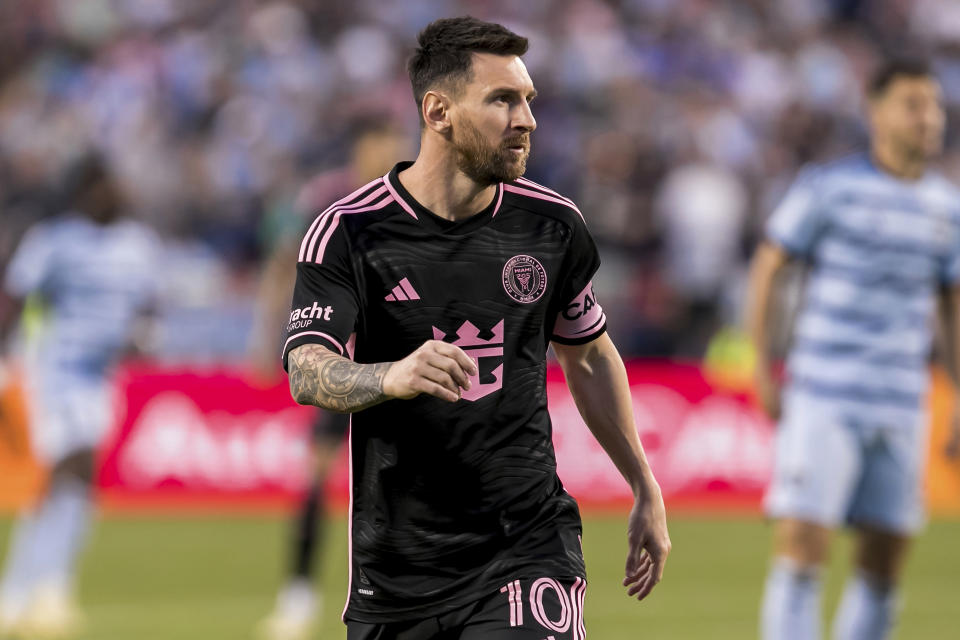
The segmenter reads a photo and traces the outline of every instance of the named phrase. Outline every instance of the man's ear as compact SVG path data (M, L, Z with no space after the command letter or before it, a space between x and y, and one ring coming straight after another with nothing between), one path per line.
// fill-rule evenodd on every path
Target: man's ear
M451 125L450 118L450 99L445 95L435 91L427 91L421 103L422 116L426 127L440 133L446 133L449 129Z

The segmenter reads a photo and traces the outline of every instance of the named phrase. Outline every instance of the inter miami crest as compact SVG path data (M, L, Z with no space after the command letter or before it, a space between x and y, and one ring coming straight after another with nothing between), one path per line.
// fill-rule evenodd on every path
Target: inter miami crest
M511 298L520 303L533 303L545 293L547 278L545 270L539 261L528 255L517 255L507 261L502 272L502 280L504 289Z

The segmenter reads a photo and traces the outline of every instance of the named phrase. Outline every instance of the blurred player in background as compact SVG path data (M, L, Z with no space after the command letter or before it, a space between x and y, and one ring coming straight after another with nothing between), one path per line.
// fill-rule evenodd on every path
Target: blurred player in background
M768 640L808 640L821 637L820 588L832 530L847 523L856 529L855 570L847 585L833 625L833 637L842 640L881 640L889 636L897 608L897 590L910 539L922 524L922 490L927 418L924 407L938 293L945 295L951 318L948 328L950 370L956 371L960 269L960 192L927 165L941 150L945 119L940 86L923 61L893 59L878 69L868 86L870 152L804 171L769 220L766 241L758 250L752 264L749 320L758 358L758 394L772 418L779 419L774 477L767 496L767 510L774 519L774 558L767 582L761 617L762 637ZM787 363L787 383L782 400L770 352L770 306L779 272L791 261L806 261L809 273Z
M660 580L670 545L661 493L646 461L634 422L626 373L590 284L601 261L581 215L571 200L523 178L535 123L529 104L537 93L521 59L528 41L498 25L467 17L432 22L422 33L408 67L421 122L420 154L325 209L308 231L298 253L297 280L284 357L296 401L353 414L351 429L351 577L345 617L349 640L487 639L571 640L584 638L582 607L586 587L578 506L558 479L545 391L546 353L551 341L583 418L630 484L636 499L628 524L628 550L624 583L628 594L643 599Z
M77 163L67 177L67 211L60 217L36 225L25 234L5 272L0 322L4 332L0 339L5 345L27 297L36 297L47 311L42 330L30 340L24 363L31 415L30 420L33 451L50 468L45 491L35 510L21 517L15 530L0 583L0 637L61 637L75 633L80 622L72 591L77 554L81 550L91 517L95 450L108 428L112 412L110 381L112 364L132 345L142 344L148 337L147 319L160 269L156 240L147 227L124 217L124 204L115 180L101 158L91 154Z
M342 194L386 173L398 159L406 156L410 140L384 115L358 122L351 137L351 150L348 166L322 173L307 184L297 199L294 215L279 213L280 220L272 220L271 226L278 230L274 244L264 268L258 292L256 321L252 347L254 363L260 379L274 382L282 372L277 359L277 352L283 341L283 319L289 315L290 293L295 285L297 256L304 230L315 215ZM317 551L323 544L325 524L324 485L348 428L349 416L317 410L311 431L311 480L294 519L290 548L289 575L277 598L274 609L259 627L260 634L270 640L294 640L307 637L314 623L321 616L322 598L315 591L314 571Z

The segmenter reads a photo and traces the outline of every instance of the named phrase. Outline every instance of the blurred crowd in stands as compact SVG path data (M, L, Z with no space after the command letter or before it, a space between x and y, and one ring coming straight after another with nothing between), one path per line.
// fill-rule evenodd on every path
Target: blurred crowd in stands
M154 225L168 243L163 269L168 285L165 356L204 360L241 357L252 320L258 273L277 243L295 236L319 208L354 189L364 172L357 155L377 158L386 167L416 154L417 117L404 67L419 29L437 17L468 14L503 23L532 41L525 60L539 92L529 176L577 200L600 246L605 263L596 286L621 349L629 355L700 356L717 328L738 322L746 263L767 214L802 164L848 153L865 144L861 97L862 81L882 54L907 50L932 55L954 123L960 122L960 4L952 0L330 0L4 0L0 13L0 266L25 226L59 211L56 186L67 165L91 146L107 154L125 189L132 213ZM960 155L952 126L941 170L960 180ZM357 151L357 137L373 130L390 138Z

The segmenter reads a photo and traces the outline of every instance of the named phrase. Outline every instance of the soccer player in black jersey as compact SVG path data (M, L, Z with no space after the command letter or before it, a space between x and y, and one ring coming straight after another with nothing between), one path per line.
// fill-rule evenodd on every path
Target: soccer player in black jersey
M628 550L624 583L629 595L643 599L660 579L670 546L662 498L637 436L625 370L590 284L601 260L574 202L523 177L535 123L529 103L537 93L521 59L528 41L497 25L467 17L432 22L421 34L409 70L422 127L420 155L333 204L316 218L302 241L284 359L296 401L351 414L350 586L345 615L349 640L503 639L580 640L585 637L582 607L586 584L578 506L557 477L545 387L546 349L552 343L584 420L632 487L636 498L628 524Z

